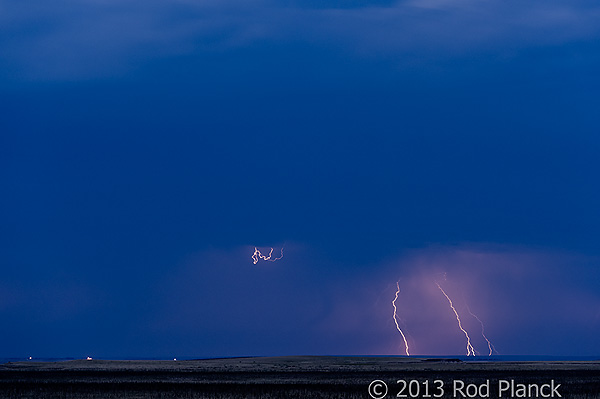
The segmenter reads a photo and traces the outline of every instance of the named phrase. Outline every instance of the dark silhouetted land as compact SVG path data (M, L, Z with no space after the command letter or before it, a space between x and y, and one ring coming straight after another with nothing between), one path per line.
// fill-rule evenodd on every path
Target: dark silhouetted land
M263 398L370 398L367 389L370 382L376 379L385 381L389 387L388 399L396 396L401 387L397 380L417 380L421 390L418 397L422 397L425 382L429 381L433 390L433 380L442 380L445 388L444 398L453 398L453 381L460 380L467 384L481 385L487 383L491 386L490 398L498 398L497 388L499 381L503 380L525 385L550 383L561 384L559 391L563 398L579 399L588 398L600 398L600 362L464 362L454 359L427 359L384 357L300 357L237 358L177 361L129 361L81 360L45 363L29 362L0 364L0 398L203 398L226 399Z

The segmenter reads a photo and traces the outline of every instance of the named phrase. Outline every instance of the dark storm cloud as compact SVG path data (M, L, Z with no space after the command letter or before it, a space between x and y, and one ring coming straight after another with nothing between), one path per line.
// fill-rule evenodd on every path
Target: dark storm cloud
M84 1L70 0L50 5L44 2L34 2L26 6L10 2L3 2L2 7L4 11L2 23L8 33L1 44L5 54L2 60L17 70L17 77L21 73L41 78L75 79L119 73L144 60L189 53L209 49L215 45L223 47L244 42L260 35L260 27L255 27L254 8L257 4L253 2L226 1L220 2L203 1L199 2L185 1L166 2L156 1L143 2L135 1L114 2L110 1Z
M484 321L490 337L503 354L599 354L596 336L600 321L598 257L600 226L598 175L599 9L593 2L436 0L387 2L291 1L101 1L17 2L0 0L0 186L0 319L11 328L0 329L0 341L13 343L0 357L25 355L127 357L317 353L401 353L390 310L396 281L400 280L399 311L416 353L462 353L464 342L434 281L443 277L448 293L464 306L463 298ZM286 241L286 255L282 262L251 264L252 245L272 245Z
M283 6L287 5L292 7L303 8L326 9L347 9L356 8L379 7L392 7L396 2L396 0L328 0L324 1L312 0L275 0L272 4Z
M600 31L600 7L590 2L534 2L457 0L451 1L428 0L392 2L342 1L320 2L318 7L310 1L278 2L256 1L176 1L172 2L131 0L122 2L73 0L50 3L38 1L23 3L3 0L0 4L4 34L0 42L1 60L8 75L42 79L78 79L122 73L153 59L179 55L231 50L255 43L272 44L290 41L337 48L351 54L378 56L408 56L412 63L425 56L434 58L455 56L474 51L498 52L504 56L511 56L514 51L531 46L552 45L596 37Z

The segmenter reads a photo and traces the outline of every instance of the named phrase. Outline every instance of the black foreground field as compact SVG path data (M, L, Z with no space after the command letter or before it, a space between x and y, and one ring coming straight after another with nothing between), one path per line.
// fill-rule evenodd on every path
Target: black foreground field
M0 398L212 398L217 399L274 398L370 398L368 387L372 380L383 380L389 387L387 398L396 397L402 387L398 380L406 380L407 386L403 392L407 398L426 397L426 386L431 397L462 398L462 392L471 397L499 398L499 381L513 381L524 386L548 384L561 385L552 394L559 393L564 398L600 398L600 362L465 362L449 359L426 359L378 357L302 357L243 358L178 361L125 361L81 360L50 363L23 362L0 364ZM514 396L506 390L501 397L536 397L534 392L514 391ZM464 383L463 390L455 391L454 384L459 384ZM551 392L548 385L540 392L548 396ZM480 386L488 384L489 392L478 390ZM477 384L469 389L467 384ZM443 387L444 393L439 390L439 386ZM381 392L381 386L375 390Z

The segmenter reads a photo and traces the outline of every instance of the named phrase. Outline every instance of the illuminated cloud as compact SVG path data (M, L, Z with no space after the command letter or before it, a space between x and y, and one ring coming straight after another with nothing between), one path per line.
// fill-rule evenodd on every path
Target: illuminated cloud
M597 273L581 266L591 259L564 253L496 246L431 247L404 253L394 261L374 263L362 266L348 265L345 274L339 267L312 251L300 251L298 245L292 245L286 257L286 267L256 268L247 267L248 247L227 251L209 251L194 257L174 277L169 285L166 312L156 323L157 328L186 332L184 336L197 337L197 351L214 350L216 354L276 354L292 350L296 353L349 354L389 354L406 355L406 345L396 323L400 322L412 355L465 355L465 334L470 336L469 352L488 357L493 342L495 354L580 354L599 349L590 331L590 325L597 325L596 312L600 298L594 287L581 282L597 278ZM204 342L215 334L232 335L227 346L206 348ZM574 341L565 346L566 331ZM449 307L448 297L452 299L455 312ZM485 337L482 333L481 320L485 325ZM437 286L443 284L444 294ZM458 314L462 323L457 327Z
M485 355L489 347L483 336L476 337L480 329L477 318L469 318L469 307L485 322L486 331L504 354L547 353L558 353L562 350L585 353L584 346L564 338L564 330L568 331L573 339L576 335L585 341L588 322L592 316L589 306L595 307L600 302L600 297L593 286L581 283L595 274L583 267L589 260L574 255L506 247L433 248L419 251L401 261L399 265L407 266L409 271L405 276L406 294L405 301L414 296L416 302L399 311L404 315L410 333L419 346L417 350L427 353L449 352L450 346L465 342L458 339L456 328L442 311L441 305L432 293L433 280L444 274L444 285L451 295L478 352ZM437 334L432 334L431 327L434 323ZM428 308L427 312L417 311Z

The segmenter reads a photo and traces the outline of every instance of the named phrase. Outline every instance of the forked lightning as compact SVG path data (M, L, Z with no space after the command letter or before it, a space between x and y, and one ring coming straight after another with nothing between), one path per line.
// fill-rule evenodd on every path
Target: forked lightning
M401 335L403 339L404 342L405 352L407 356L410 356L409 350L409 346L406 338L405 335L401 329L398 322L397 315L397 311L396 302L400 293L399 282L396 283L397 287L397 291L396 291L394 300L392 301L393 309L394 309L393 313L393 317L396 327L398 331Z
M470 337L469 336L467 332L462 326L462 324L458 313L449 297L439 284L439 283L435 282L437 286L449 302L450 306L456 317L458 324L459 329L463 332L467 340L466 348L467 350L467 356L475 356L475 351L471 343Z
M274 250L275 249L271 248L268 256L263 255L257 247L256 246L253 254L251 258L253 259L253 264L255 264L256 265L259 261L261 259L265 261L269 261L273 262L279 260L283 258L283 247L281 248L281 252L280 256L276 258L272 258L272 255Z

